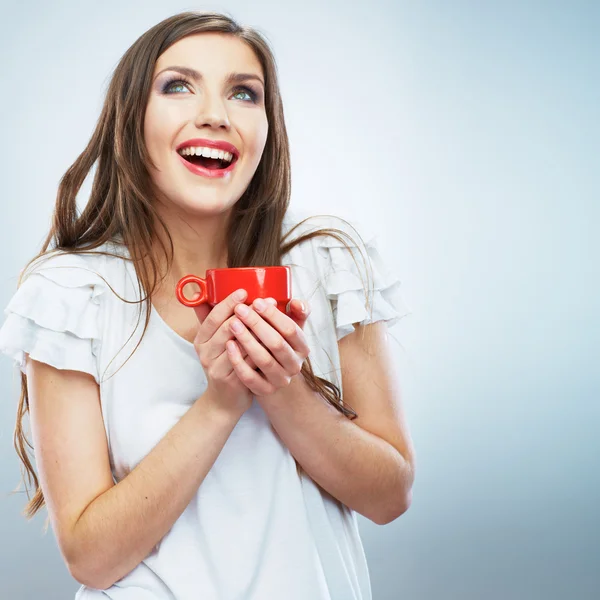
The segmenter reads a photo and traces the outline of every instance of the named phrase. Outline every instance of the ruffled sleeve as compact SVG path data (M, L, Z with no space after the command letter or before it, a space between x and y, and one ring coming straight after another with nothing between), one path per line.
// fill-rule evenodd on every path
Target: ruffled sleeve
M354 330L354 323L366 324L384 320L389 329L402 318L412 313L401 292L401 280L389 267L388 261L382 256L378 236L362 225L358 225L355 221L334 219L320 225L342 230L353 238L341 235L349 246L350 250L340 241L330 236L319 236L315 238L324 268L321 274L328 298L330 302L338 340Z
M81 371L91 374L98 383L98 358L101 341L101 296L105 293L106 285L103 279L91 266L88 259L94 255L79 255L53 252L38 259L28 268L19 287L4 310L5 320L0 330L0 351L11 357L24 374L26 365L25 354L38 361L46 363L56 368Z

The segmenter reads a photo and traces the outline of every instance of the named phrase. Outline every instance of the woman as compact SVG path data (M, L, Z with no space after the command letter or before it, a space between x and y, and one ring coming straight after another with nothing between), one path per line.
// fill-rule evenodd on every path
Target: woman
M89 145L61 180L52 228L38 256L25 268L0 333L0 348L15 359L23 374L14 444L36 490L25 511L30 518L45 504L61 551L73 577L81 583L76 599L333 599L371 599L368 570L358 530L356 511L379 524L389 523L409 508L415 456L387 351L385 329L407 313L398 290L400 282L386 271L372 236L360 247L341 220L323 215L299 221L289 209L291 163L274 58L262 36L221 14L187 12L166 19L141 36L123 56L114 73L100 118ZM175 283L188 272L203 276L207 268L290 264L294 298L285 315L269 301L248 306L233 294L211 309L205 305L191 310L175 300ZM21 419L29 409L41 486L26 453ZM81 214L76 211L76 195L95 161L99 161L89 201ZM206 157L201 149L217 142L232 152ZM230 161L236 162L222 177L213 175ZM369 269L359 268L358 249Z

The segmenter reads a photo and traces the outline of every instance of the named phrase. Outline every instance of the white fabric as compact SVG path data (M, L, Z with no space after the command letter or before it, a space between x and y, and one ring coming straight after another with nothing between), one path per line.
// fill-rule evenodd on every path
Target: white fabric
M266 415L256 400L240 420L187 508L149 555L128 574L105 591L80 586L75 600L168 600L371 600L369 573L359 533L356 513L330 496L305 475L299 476L292 455L271 427ZM125 363L139 340L146 314L138 315L138 304L128 304L117 298L139 299L136 275L124 246L113 242L102 249L123 254L119 257L55 253L42 264L37 261L5 310L6 319L0 331L0 348L24 371L26 354L61 369L74 369L92 374L100 386L102 409L114 481L120 482L177 422L206 388L206 379L193 345L173 331L152 307L149 326L138 349ZM341 386L337 340L353 330L352 322L370 323L361 286L361 273L342 244L321 235L295 247L284 257L283 264L291 266L293 298L305 298L313 310L305 327L315 373ZM390 325L409 312L399 292L400 281L387 270L377 250L375 237L363 234L374 272L373 321L384 320ZM292 236L326 226L344 230L356 237L343 221L321 215L300 226ZM289 211L284 222L284 232L302 219Z

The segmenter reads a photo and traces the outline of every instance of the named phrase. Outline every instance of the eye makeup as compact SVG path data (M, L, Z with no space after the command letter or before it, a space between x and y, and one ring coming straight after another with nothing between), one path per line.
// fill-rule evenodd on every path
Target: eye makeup
M167 91L177 83L186 86L190 86L193 84L183 76L179 75L169 77L160 87L162 93L166 95L171 95L175 94ZM260 96L253 88L245 85L238 85L232 90L237 93L241 91L246 92L250 96L251 102L256 103Z

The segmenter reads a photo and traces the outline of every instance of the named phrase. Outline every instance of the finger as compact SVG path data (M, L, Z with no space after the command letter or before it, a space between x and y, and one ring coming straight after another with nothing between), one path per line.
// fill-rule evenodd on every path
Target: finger
M277 389L259 373L248 366L241 356L240 350L236 342L227 342L227 356L233 368L241 382L256 396L263 396L273 394Z
M232 321L232 330L239 345L245 349L269 382L278 387L288 386L292 375L296 375L301 370L301 364L296 354L282 338L278 333L273 330L273 340L277 335L280 347L286 346L288 349L280 353L277 357L260 343L251 333L247 327L239 320ZM240 331L235 331L237 326Z
M212 367L212 372L213 376L223 379L233 372L233 367L228 356L227 347L224 347L223 351L219 356L215 358ZM251 357L249 357L246 351L238 346L238 352L240 353L242 360L244 360L250 369L255 370L257 367ZM235 341L231 340L228 344L232 343L237 344Z
M247 290L242 290L244 295L235 296L241 290L237 290L217 304L207 313L204 305L193 307L201 323L195 339L196 343L204 343L212 337L225 320L233 314L235 306L247 298Z
M300 370L305 356L298 354L290 345L280 332L267 322L250 307L245 307L249 310L246 316L236 314L244 326L242 333L232 331L259 367L276 385L280 385L280 373L275 364L281 365L288 376L296 375ZM246 333L247 330L251 330L267 349L267 353L260 351ZM300 331L297 325L290 319L284 315L280 315L286 322L286 328ZM281 312L273 306L268 306L267 311Z
M208 346L205 350L204 356L210 361L216 360L222 356L228 366L229 363L226 357L226 348L225 344L230 340L236 340L230 329L231 319L238 317L234 316L227 319L219 328L206 345ZM257 367L252 359L248 355L246 350L242 347L241 352L243 357L253 369Z
M235 339L231 339L232 342L237 344L240 349L242 356L248 365L254 370L258 368L252 357L249 356L247 352L244 348L240 348ZM226 353L226 347L224 353L225 355Z
M299 299L291 299L289 306L289 310L294 312L298 315L302 315L305 320L310 314L311 309L308 303Z
M235 314L223 322L217 331L207 343L209 348L206 351L209 358L213 359L221 355L226 349L226 345L227 341L236 339L231 330L231 324L234 319L238 319ZM243 355L246 355L245 350Z
M240 349L242 356L248 365L254 370L258 368L252 357L249 356L245 348L240 347L239 344L237 344ZM230 337L230 341L237 343L234 336ZM226 347L225 345L222 354L226 357Z
M303 330L305 322L308 317L308 311L304 308L298 308L299 304L301 307L302 303L300 300L292 300L286 305L286 309L285 313L292 318ZM277 306L277 300L271 297L268 297L263 299L272 305Z
M248 316L244 321L248 327L250 327L270 350L274 349L269 344L269 339L264 337L270 335L270 329L275 329L291 348L302 357L306 357L310 353L310 349L307 343L305 335L303 331L294 320L274 306L269 304L262 311L258 307L256 299L250 308L250 312ZM255 319L260 315L262 322ZM278 344L278 339L273 341Z
M286 308L286 314L290 316L298 325L304 331L304 326L307 320L311 310L307 302L297 299L293 299Z

